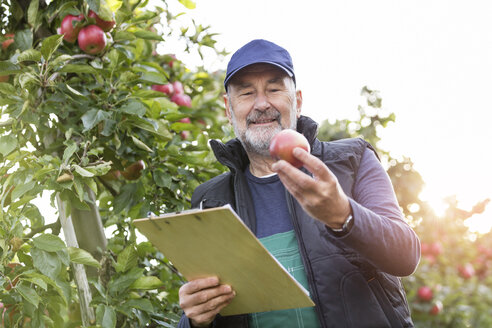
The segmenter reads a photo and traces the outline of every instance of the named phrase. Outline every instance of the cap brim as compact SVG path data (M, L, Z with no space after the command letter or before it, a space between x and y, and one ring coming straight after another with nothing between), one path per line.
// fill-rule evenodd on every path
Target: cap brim
M256 62L248 63L246 64L241 66L232 72L227 75L224 81L224 86L227 91L227 86L232 77L241 70L249 66L256 64L264 63L265 64L270 64L282 69L284 71L292 78L294 76L293 72L292 72L283 66L273 62L267 61L254 61Z

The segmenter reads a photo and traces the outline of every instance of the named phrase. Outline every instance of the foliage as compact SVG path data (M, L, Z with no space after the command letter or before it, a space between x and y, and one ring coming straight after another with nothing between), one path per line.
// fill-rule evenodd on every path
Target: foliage
M448 209L444 215L438 216L427 203L420 199L419 195L425 183L419 173L414 169L412 161L406 157L399 159L392 158L390 153L379 148L378 126L385 127L396 118L393 113L384 113L381 96L378 91L363 87L362 94L366 103L358 108L359 118L353 121L347 120L338 120L332 123L325 121L321 125L319 134L321 140L333 140L349 137L362 137L370 142L388 165L387 172L392 181L398 201L408 221L413 227L421 241L422 259L415 273L403 279L415 327L492 327L492 280L491 276L492 262L492 233L479 234L470 232L465 221L474 215L482 213L490 200L479 201L471 210L460 209L454 196L447 197ZM432 294L429 300L418 296L420 287L430 287Z
M200 67L191 69L172 54L158 54L155 49L172 38L171 23L178 22L182 13L172 14L164 0L159 8L146 9L146 1L121 0L35 1L10 0L0 6L1 43L12 37L14 42L0 51L0 107L2 111L0 126L0 202L0 300L4 309L3 319L5 326L44 327L75 327L81 325L79 297L75 283L74 263L84 264L89 273L93 297L91 307L95 310L97 327L118 327L171 326L179 316L176 293L182 279L169 262L149 242L141 242L132 224L134 218L187 208L191 194L198 184L222 172L223 168L214 159L208 148L209 138L224 139L222 106L220 101L222 72L211 73ZM35 202L43 193L51 195L51 205L61 216L84 212L84 219L99 217L108 239L98 254L67 246L61 233L60 218L45 218ZM94 55L83 53L76 44L65 42L56 31L67 14L88 16L90 9L105 21L115 20L117 25L107 34L108 42L102 53ZM180 40L192 52L205 48L215 50L215 42L208 28L195 24L181 28ZM183 84L185 94L192 98L191 107L178 106L165 94L152 90L151 86L178 81ZM76 231L80 244L101 228L92 224L86 233ZM140 160L145 166L127 179L123 171ZM81 25L95 24L94 18L82 20ZM193 1L179 1L188 7L193 7ZM168 25L156 29L162 20ZM7 268L18 262L14 269Z

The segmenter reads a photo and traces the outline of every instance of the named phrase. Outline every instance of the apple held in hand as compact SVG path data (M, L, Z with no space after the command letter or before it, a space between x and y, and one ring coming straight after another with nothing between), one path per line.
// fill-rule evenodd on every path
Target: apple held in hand
M90 10L88 16L90 18L94 18L96 22L96 25L100 27L103 31L107 32L111 30L114 26L116 22L114 20L110 21L106 21L101 19L94 11Z
M61 22L60 31L64 36L63 39L68 42L70 43L74 43L77 39L80 30L82 30L80 26L74 27L74 25L76 26L76 22L79 22L83 20L84 16L82 14L77 16L70 15L66 15Z
M302 148L308 152L310 152L310 145L306 138L301 134L296 131L289 129L285 129L280 132L274 136L270 144L269 150L272 157L278 160L280 159L284 160L288 162L292 165L298 168L302 167L303 163L298 160L294 157L292 153L294 148L298 147Z
M81 50L88 54L94 55L100 53L105 48L107 40L105 33L99 26L95 25L88 25L80 30L78 37L78 44Z

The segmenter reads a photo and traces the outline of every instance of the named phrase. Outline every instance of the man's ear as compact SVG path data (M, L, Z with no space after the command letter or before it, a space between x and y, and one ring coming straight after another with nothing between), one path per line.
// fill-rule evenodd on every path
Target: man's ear
M230 123L232 124L232 119L230 109L230 101L229 97L227 93L226 92L223 96L225 108L225 113Z
M296 111L297 109L296 117L299 118L301 114L302 104L303 103L302 92L301 90L297 90L296 93Z

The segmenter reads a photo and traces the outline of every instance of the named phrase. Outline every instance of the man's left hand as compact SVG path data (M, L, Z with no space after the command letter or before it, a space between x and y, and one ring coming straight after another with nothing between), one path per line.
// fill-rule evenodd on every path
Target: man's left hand
M304 167L313 174L313 178L282 159L272 165L272 170L277 173L285 187L297 200L308 214L326 224L331 228L340 229L351 212L350 204L336 177L322 161L301 148L298 147L293 150L293 155L302 162Z

